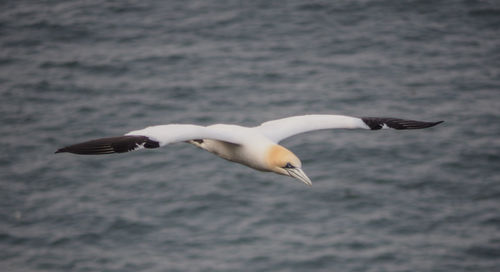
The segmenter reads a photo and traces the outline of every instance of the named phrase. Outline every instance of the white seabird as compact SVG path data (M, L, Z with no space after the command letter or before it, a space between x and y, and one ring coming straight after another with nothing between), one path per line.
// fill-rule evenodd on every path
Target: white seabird
M302 163L294 153L279 144L281 140L298 134L316 130L331 129L367 129L376 130L388 128L399 129L418 129L432 127L444 121L426 122L394 118L366 117L353 117L341 115L302 115L269 121L255 127L248 127L226 124L218 124L207 126L203 126L188 124L173 124L152 126L129 132L123 136L97 139L72 145L59 149L55 153L66 152L85 155L96 155L127 152L145 148L156 148L177 142L188 142L229 161L236 162L261 171L271 172L296 178L308 185L313 185L302 169Z

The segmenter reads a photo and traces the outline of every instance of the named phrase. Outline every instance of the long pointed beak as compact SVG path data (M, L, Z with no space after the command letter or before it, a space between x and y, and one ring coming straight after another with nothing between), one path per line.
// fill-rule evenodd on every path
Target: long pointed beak
M301 181L307 185L312 186L312 182L301 168L289 168L291 169L287 169L287 171L290 175L292 177L297 179Z

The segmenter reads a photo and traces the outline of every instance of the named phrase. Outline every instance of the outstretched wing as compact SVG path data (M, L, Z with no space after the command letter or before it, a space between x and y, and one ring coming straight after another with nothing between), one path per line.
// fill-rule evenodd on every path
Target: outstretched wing
M72 145L59 149L55 153L67 152L76 154L87 155L96 155L118 153L122 153L145 148L157 148L172 143L198 139L212 139L219 140L236 144L241 144L239 135L220 131L215 128L183 124L172 124L170 125L151 126L141 130L132 131L123 136L96 139Z
M434 122L426 122L394 118L376 117L364 117L360 118L341 115L303 115L274 120L263 123L256 128L262 133L273 141L277 143L284 139L298 134L316 130L333 129L367 129L376 130L384 128L403 129L420 129L434 126L444 121Z

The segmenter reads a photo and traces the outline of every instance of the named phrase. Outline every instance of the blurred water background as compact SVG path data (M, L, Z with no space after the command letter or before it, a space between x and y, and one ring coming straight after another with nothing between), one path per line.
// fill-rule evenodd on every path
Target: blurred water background
M1 1L0 7L0 271L500 271L500 4L496 1L385 1L379 0L295 1L31 1ZM386 116L446 122L431 129L412 131L321 131L295 137L282 142L301 158L314 187L309 188L290 178L257 171L224 161L185 143L160 149L97 157L53 153L57 148L87 139L118 135L150 125L173 123L234 123L252 126L271 119L310 113L325 113L361 116Z

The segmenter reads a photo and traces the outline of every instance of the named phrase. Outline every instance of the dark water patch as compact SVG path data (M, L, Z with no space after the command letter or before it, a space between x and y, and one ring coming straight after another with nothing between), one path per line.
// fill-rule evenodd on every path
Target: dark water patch
M383 252L385 253L380 253L373 257L373 261L375 262L384 263L388 262L392 264L397 264L398 262L398 258L396 254L392 252Z
M103 234L95 233L84 233L82 234L70 237L67 236L58 238L50 242L50 245L56 247L80 246L81 244L94 245L98 244L104 239Z
M50 261L50 258L43 258L45 259L40 261L36 259L32 260L32 262L37 262L36 269L45 270L70 270L74 269L74 264L72 263L62 263L61 259L52 258L54 259Z
M12 96L22 100L32 99L31 102L35 103L39 101L50 102L65 102L70 100L78 102L81 102L82 95L98 95L102 93L101 91L90 86L86 85L81 85L74 82L64 83L43 79L42 79L31 82L19 82L12 87Z
M104 5L104 8L112 13L122 14L126 14L137 15L135 14L140 13L142 14L147 11L151 11L152 7L151 4L147 3L136 2L134 3L127 3L127 5L123 5L118 3L108 3Z
M13 247L25 246L30 247L30 246L35 247L43 246L47 244L47 239L43 237L39 237L30 235L22 236L14 235L6 233L0 233L0 241Z
M118 76L128 72L129 69L125 66L118 63L114 64L104 64L106 63L98 64L94 63L92 64L79 61L73 61L60 62L48 61L41 63L39 67L43 69L59 68L63 68L66 70L81 70L91 74L100 75L107 75Z
M0 66L6 66L11 65L15 63L21 62L22 60L22 59L14 57L10 56L12 57L3 56L5 57L0 57Z
M247 245L245 246L256 244L263 242L263 241L260 236L242 235L241 236L231 237L225 237L220 243L220 245L233 246L234 246Z
M104 233L105 235L122 236L122 237L133 236L146 235L156 229L156 226L147 223L120 217L113 220Z
M322 11L327 9L328 7L326 3L322 3L318 2L319 3L307 3L299 5L297 7L298 10L309 11Z
M175 86L175 87L168 89L166 93L166 97L170 99L174 99L185 100L194 99L197 95L199 92L199 90L195 88L186 86Z
M378 245L376 244L357 239L353 239L352 241L345 242L335 243L335 247L342 248L353 251L353 252L368 251L372 249L375 249Z
M479 9L471 10L467 13L471 16L474 17L484 18L485 17L496 17L497 20L500 15L500 9L495 9L489 8L491 9Z
M138 264L134 263L127 263L121 268L119 269L124 269L120 271L139 271L152 268L156 265L155 264L147 262L146 263L142 263Z
M223 210L228 209L232 209L238 207L242 205L246 206L250 204L247 199L240 198L236 196L228 195L224 193L216 192L211 192L205 194L197 195L190 197L190 200L193 201L193 204L198 204L200 208L206 206L204 207L208 207L203 204L208 203L210 208Z
M7 48L11 48L24 47L22 48L29 47L37 47L41 45L42 45L42 41L38 39L30 38L23 38L19 39L15 38L13 38L3 42L3 46Z
M283 266L288 267L292 267L295 269L305 270L314 269L314 270L319 269L325 269L333 267L340 260L337 256L331 255L321 255L323 256L319 256L312 258L301 260L297 260L289 261L285 264L286 263L282 263Z
M149 65L152 63L157 63L163 65L173 65L181 63L181 62L193 59L193 56L191 56L184 54L172 54L165 56L161 55L157 56L149 56L138 58L133 60L133 62L142 63Z
M498 242L497 244L487 245L477 245L469 247L465 250L465 254L482 259L486 259L499 258L500 256L500 248Z
M492 213L490 216L482 221L482 224L488 225L493 227L497 229L500 229L500 216L498 216Z
M51 40L55 40L64 42L68 42L87 41L92 37L92 32L85 28L85 26L76 24L72 25L66 25L59 23L54 23L47 20L42 20L25 26L23 27L35 31L38 33L43 35L47 35Z
M39 67L43 69L48 68L75 68L79 66L80 65L78 61L73 61L59 62L47 61L40 64Z

